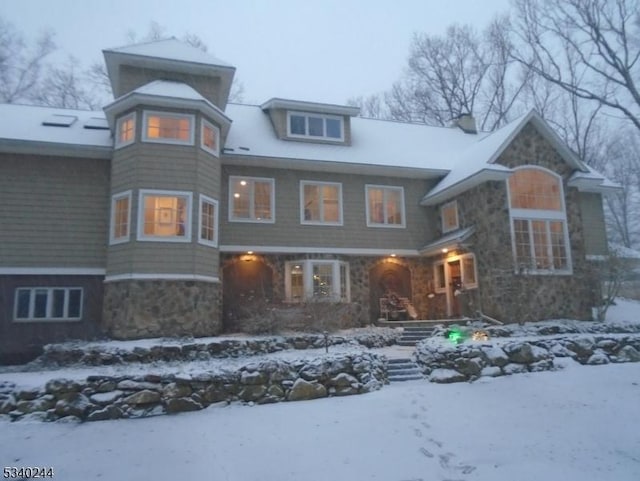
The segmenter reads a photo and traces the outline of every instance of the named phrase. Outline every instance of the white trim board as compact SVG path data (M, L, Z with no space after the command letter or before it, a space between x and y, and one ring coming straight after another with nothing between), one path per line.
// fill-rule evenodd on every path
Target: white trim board
M209 276L189 274L182 274L160 273L156 274L140 273L127 273L125 274L119 274L106 276L103 282L113 282L123 280L187 280L200 281L214 283L220 283L220 278L216 276Z
M106 273L106 269L102 268L85 268L81 267L63 268L26 267L0 267L0 275L65 275L104 276Z
M421 255L417 249L400 249L360 248L304 247L273 246L237 245L220 245L220 252L239 253L246 253L251 250L256 254L270 253L295 254L303 254L307 253L322 254L339 254L352 255L375 256L389 256L393 254L408 257Z

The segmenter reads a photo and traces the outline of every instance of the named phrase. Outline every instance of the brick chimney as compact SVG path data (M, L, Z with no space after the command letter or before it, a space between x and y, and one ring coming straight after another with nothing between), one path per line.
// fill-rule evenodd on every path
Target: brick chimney
M468 134L477 134L477 131L475 119L469 112L465 114L461 114L455 121L455 125L461 129L464 132Z

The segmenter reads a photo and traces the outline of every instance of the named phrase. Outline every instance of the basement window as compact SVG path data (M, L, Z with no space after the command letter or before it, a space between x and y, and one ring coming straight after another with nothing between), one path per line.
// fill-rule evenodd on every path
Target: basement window
M15 300L14 319L17 321L50 321L81 320L83 291L82 288L42 287L36 287L34 288L18 288L15 292Z

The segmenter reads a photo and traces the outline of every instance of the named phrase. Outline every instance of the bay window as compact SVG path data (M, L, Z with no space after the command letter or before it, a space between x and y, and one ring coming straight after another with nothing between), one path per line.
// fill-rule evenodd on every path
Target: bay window
M350 297L349 268L347 263L335 260L308 260L293 261L285 263L285 293L287 302L322 301L348 302Z
M175 144L194 145L194 115L163 112L144 111L144 118L143 140L146 142L171 143Z
M131 197L131 191L126 191L112 196L111 208L110 231L110 244L116 244L126 242L128 242L130 238L130 219Z
M191 202L192 194L188 192L149 190L141 190L139 198L138 240L149 241L185 242L191 241Z

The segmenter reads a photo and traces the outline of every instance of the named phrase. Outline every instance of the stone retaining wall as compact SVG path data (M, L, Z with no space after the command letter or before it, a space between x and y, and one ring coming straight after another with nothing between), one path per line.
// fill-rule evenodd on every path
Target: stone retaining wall
M628 335L587 335L568 337L559 337L531 340L517 340L492 343L471 341L456 345L439 337L426 339L419 343L416 350L416 360L430 381L442 383L472 381L482 376L489 376L493 377L518 373L543 371L555 369L554 358L559 357L570 357L582 364L593 365L624 362L640 362L640 334Z
M108 365L132 363L149 363L159 361L188 361L253 356L288 350L298 350L325 347L325 337L320 334L301 334L289 336L259 337L247 339L237 338L209 339L205 342L197 340L189 340L170 342L149 347L112 348L107 341L103 344L71 343L47 345L44 352L35 362L35 366L65 366L75 364L94 365ZM364 330L345 336L329 335L327 341L329 346L349 343L370 348L394 345L402 334L402 330L393 328L377 328L373 330Z
M231 373L204 373L192 376L160 375L149 374L141 377L112 376L91 376L82 381L62 379L52 379L42 388L17 390L12 384L0 384L0 418L7 417L12 420L37 420L48 421L61 420L75 422L144 417L198 410L214 405L225 405L234 401L262 404L358 394L380 389L387 380L386 367L383 358L370 353L359 353L297 361L271 360L251 364Z

